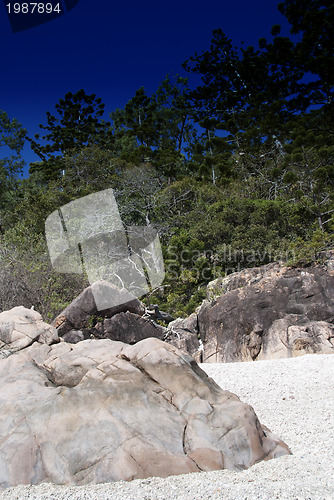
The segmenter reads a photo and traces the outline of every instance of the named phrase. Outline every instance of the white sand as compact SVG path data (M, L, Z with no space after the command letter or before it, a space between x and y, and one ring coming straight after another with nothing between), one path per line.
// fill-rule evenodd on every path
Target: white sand
M86 499L102 500L107 499L146 500L189 499L200 500L205 499L244 500L249 499L278 500L289 499L334 500L334 355L308 355L297 358L243 363L215 364L202 364L201 366L221 387L237 394L241 400L253 406L261 422L282 438L289 446L293 455L259 463L244 472L233 472L225 470L207 473L197 473L170 477L166 479L155 478L107 484L75 487L55 486L44 484L37 486L22 486L11 488L0 494L0 499Z

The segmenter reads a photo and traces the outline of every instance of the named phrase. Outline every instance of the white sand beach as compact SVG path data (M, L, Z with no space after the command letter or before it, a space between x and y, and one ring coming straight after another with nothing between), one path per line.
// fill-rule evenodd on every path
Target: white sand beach
M113 499L140 500L158 500L177 499L194 500L205 499L244 500L248 499L279 500L289 499L334 500L334 356L310 354L296 358L240 363L218 364L202 364L201 366L221 387L238 395L241 400L253 406L261 422L286 442L294 455L259 463L244 472L233 472L225 470L190 474L165 478L151 478L129 482L122 481L113 483L75 487L57 486L46 484L35 486L20 486L8 489L0 494L0 500L23 499L63 500L67 499L98 500Z

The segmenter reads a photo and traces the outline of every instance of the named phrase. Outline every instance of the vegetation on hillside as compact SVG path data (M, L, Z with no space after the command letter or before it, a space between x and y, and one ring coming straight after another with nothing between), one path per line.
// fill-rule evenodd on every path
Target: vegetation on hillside
M0 309L7 309L17 305L34 305L49 321L88 284L86 276L58 273L52 269L46 245L44 223L49 214L70 201L107 188L113 188L123 221L127 225L152 225L158 230L163 248L166 276L164 285L149 298L176 315L190 314L204 297L206 284L213 279L243 268L261 265L279 259L304 265L317 258L317 253L333 245L334 214L334 8L331 1L323 0L286 0L277 6L291 24L291 38L280 36L280 26L272 26L270 41L260 37L257 47L235 47L220 29L213 31L211 46L182 65L189 73L189 78L167 76L151 97L141 87L122 109L112 110L109 123L103 120L104 106L102 99L81 90L75 93L68 92L55 107L55 113L47 112L43 136L27 137L24 127L0 111L0 144L10 152L0 160ZM20 153L26 139L41 160L30 165L30 175L26 180L18 177L24 163ZM193 85L193 73L202 80L198 86Z

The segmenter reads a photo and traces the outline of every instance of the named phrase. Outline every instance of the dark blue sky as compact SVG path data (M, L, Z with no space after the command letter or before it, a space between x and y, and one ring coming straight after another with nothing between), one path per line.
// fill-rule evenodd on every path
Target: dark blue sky
M243 39L246 45L254 44L263 36L269 38L272 24L281 24L287 28L283 31L288 34L287 24L284 17L277 11L277 0L193 0L145 1L80 0L76 7L57 19L27 30L13 33L4 6L7 1L0 4L1 87L0 106L12 118L16 117L32 136L39 131L38 123L46 123L46 111L54 112L54 106L67 91L75 92L81 88L87 93L95 93L106 105L106 120L111 111L118 107L123 107L139 87L144 86L149 94L154 92L167 74L183 74L180 64L196 52L201 52L209 47L213 29L221 28L238 46ZM27 146L24 151L24 158L28 162L38 159Z

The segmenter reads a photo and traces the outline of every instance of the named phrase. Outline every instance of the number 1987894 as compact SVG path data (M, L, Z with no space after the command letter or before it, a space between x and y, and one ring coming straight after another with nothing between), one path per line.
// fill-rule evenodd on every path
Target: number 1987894
M61 7L59 3L56 4L39 2L35 3L21 3L15 2L6 4L7 9L9 14L50 14L54 12L60 14L62 13Z

